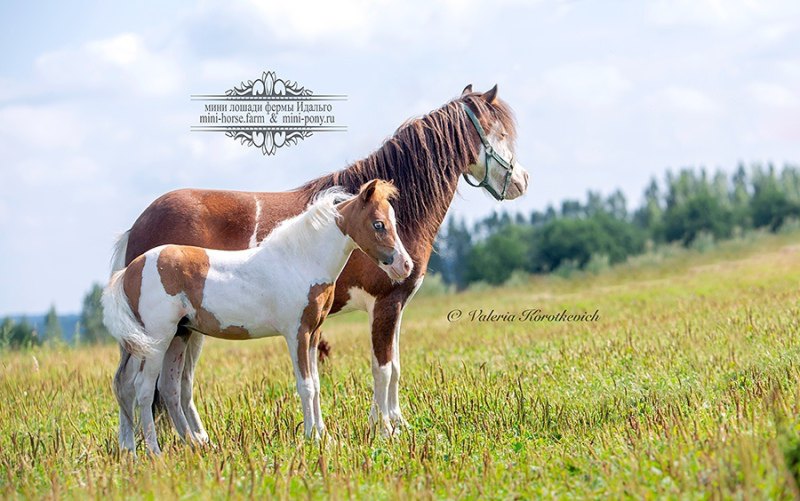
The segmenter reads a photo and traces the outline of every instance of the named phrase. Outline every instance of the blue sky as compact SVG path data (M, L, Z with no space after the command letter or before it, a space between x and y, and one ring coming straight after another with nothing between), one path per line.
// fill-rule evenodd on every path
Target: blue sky
M368 154L408 118L425 113L456 96L468 82L483 90L496 83L519 119L517 156L531 173L532 185L526 197L501 204L463 184L450 212L474 219L502 208L526 212L595 189L606 193L620 187L635 204L649 178L669 168L696 165L732 170L738 161L799 162L800 154L800 2L715 0L631 2L503 0L487 4L471 1L318 1L302 2L83 2L3 3L0 10L0 198L0 313L41 312L54 303L60 312L78 311L82 296L92 282L106 280L111 244L159 194L180 187L283 191ZM350 100L337 106L337 117L350 128L346 134L319 134L270 158L220 135L188 131L198 112L189 94L222 91L267 69L321 93L346 93Z

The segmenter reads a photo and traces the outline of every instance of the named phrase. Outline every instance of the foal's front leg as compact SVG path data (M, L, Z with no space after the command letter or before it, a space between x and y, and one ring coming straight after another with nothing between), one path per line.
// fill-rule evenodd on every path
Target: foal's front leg
M400 412L398 399L399 373L399 347L395 347L396 340L395 336L399 327L399 321L402 310L402 303L393 297L378 299L370 313L370 318L372 334L372 370L374 382L373 395L373 402L369 418L370 427L379 431L384 436L391 436L397 432L399 423L393 422L393 414L403 420Z
M315 387L312 375L309 350L310 346L310 333L309 329L301 326L294 340L291 335L286 338L293 364L296 380L297 390L301 400L304 422L305 438L313 438L315 429L314 410Z

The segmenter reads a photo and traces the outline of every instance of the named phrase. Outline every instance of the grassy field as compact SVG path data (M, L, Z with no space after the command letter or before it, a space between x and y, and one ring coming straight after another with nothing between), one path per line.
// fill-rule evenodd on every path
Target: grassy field
M0 497L223 497L398 498L407 496L460 498L569 497L791 498L798 495L795 477L800 459L800 301L800 236L795 234L729 242L705 253L678 250L642 257L631 263L593 275L539 278L518 286L417 298L407 311L403 329L401 399L411 429L390 440L372 437L366 427L371 395L369 341L364 316L355 313L330 320L325 330L334 347L332 362L322 367L323 412L335 442L323 446L302 440L301 414L284 341L207 342L197 378L198 405L214 445L196 453L182 444L168 426L161 426L162 458L120 456L116 440L117 410L110 383L118 357L115 346L0 354ZM532 308L547 312L600 310L597 322L471 322L468 312L479 309L516 313ZM463 311L460 321L448 322L447 313L455 308Z

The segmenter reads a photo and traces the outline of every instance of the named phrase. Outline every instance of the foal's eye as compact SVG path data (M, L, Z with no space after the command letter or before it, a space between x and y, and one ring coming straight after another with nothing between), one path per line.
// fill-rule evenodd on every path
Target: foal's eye
M373 227L378 231L382 231L385 229L384 224L382 221L377 221L373 222Z

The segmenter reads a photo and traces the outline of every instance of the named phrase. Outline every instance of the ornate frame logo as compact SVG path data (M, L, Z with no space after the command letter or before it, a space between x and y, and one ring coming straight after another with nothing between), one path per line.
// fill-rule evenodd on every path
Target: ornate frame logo
M198 124L191 127L191 131L221 132L244 145L259 148L264 155L274 155L278 148L294 145L318 132L345 132L347 127L337 123L334 108L334 102L346 100L347 96L338 94L317 94L293 81L276 77L274 71L264 71L259 79L241 82L239 86L226 90L224 94L200 94L190 96L193 101L204 101L203 112L199 115Z

